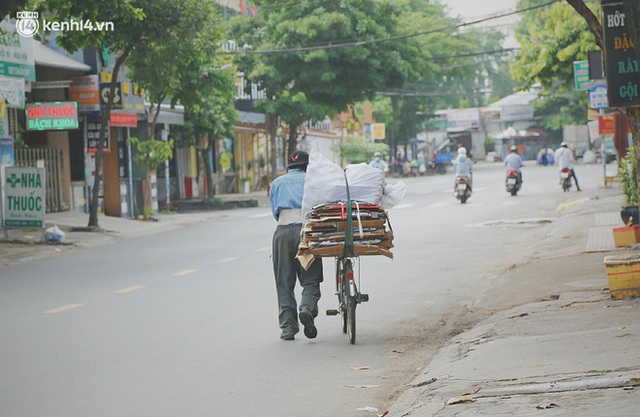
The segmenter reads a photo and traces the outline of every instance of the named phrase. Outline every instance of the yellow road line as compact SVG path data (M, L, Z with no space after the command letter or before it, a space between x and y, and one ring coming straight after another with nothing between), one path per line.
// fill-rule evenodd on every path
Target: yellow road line
M184 276L189 274L194 273L198 271L198 269L188 269L172 274L175 276Z
M48 314L53 314L62 312L70 310L79 307L83 306L85 304L70 304L47 310L43 313Z
M136 285L121 289L120 289L114 292L121 294L133 292L146 287L145 285Z
M236 257L227 257L229 258L224 258L219 260L219 263L224 263L234 261L240 258Z

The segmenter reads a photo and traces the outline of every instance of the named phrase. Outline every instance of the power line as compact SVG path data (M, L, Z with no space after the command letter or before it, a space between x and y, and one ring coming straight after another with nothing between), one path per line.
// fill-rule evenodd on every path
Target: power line
M475 20L428 31L422 31L410 34L393 36L389 37L362 41L356 41L334 44L304 47L282 49L254 50L221 51L214 54L222 55L263 55L308 52L319 50L336 49L340 48L364 46L374 44L391 41L402 40L424 35L432 34L447 31L477 24L496 19L521 13L545 7L562 0L553 0L540 5L532 6L518 10Z

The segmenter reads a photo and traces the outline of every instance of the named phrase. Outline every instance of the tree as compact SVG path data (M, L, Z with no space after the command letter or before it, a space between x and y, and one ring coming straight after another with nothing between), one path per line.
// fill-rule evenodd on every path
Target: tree
M223 89L227 98L231 97L229 91L233 91L233 80L231 76L221 76L219 72L222 65L220 57L214 55L218 50L222 38L217 14L210 3L202 0L183 0L175 12L173 25L167 35L158 40L152 39L138 45L128 61L130 79L144 90L150 103L149 126L149 140L155 140L158 116L163 102L170 101L172 105L178 103L190 105L189 116L196 116L194 110L204 111L213 120L208 125L215 126L213 122L218 116L213 101L204 101L200 99L210 99L216 92L217 87ZM212 192L213 186L210 175L211 171L208 158L204 157L207 168L209 191ZM234 103L227 103L232 109ZM147 187L146 192L150 193L151 189ZM232 123L236 120L230 119Z
M145 221L151 217L152 210L151 177L152 172L157 169L158 166L172 157L173 143L173 138L166 142L151 139L144 141L140 141L137 137L132 137L127 140L131 145L135 146L136 150L142 154L135 156L136 160L144 165L146 172L146 183L143 187L143 194L144 206L143 210Z
M625 23L629 28L628 32L633 41L633 45L635 53L635 66L636 70L640 61L640 5L637 0L621 0L625 11ZM587 23L589 29L596 39L597 44L606 56L607 52L603 37L603 27L593 12L588 8L583 0L566 0L571 6ZM636 166L640 161L640 107L626 107L625 112L627 118L630 122L636 161Z
M367 138L360 136L351 136L347 142L337 144L337 150L340 156L344 158L349 164L368 163L371 159L376 151L384 155L389 153L389 147L387 144L379 143L373 143Z
M202 160L207 178L207 190L209 198L214 195L214 183L212 174L213 170L209 162L209 154L214 148L214 140L224 136L230 136L238 116L234 106L236 91L233 81L234 72L232 68L214 64L210 64L209 68L184 79L182 85L181 90L177 95L185 108L185 125L177 128L184 139L182 145L194 145L198 151ZM199 94L192 93L197 90Z
M546 8L530 10L523 17L516 28L516 36L522 48L511 68L511 74L521 84L520 88L526 90L536 83L540 83L542 87L541 99L535 105L535 115L543 117L539 125L548 130L560 131L565 124L586 124L588 97L585 92L575 90L574 85L573 62L587 59L588 52L596 48L596 40L593 34L589 32L586 22L565 3L556 3ZM533 0L519 2L519 8L534 5ZM598 5L591 3L590 7L597 10ZM592 13L591 9L584 7Z
M181 21L183 0L158 0L154 1L136 0L87 0L80 2L69 0L48 0L44 5L51 14L48 19L52 21L63 21L72 18L93 21L102 21L107 18L114 24L115 30L111 31L64 31L56 41L70 53L89 46L100 50L107 48L117 55L112 75L111 90L107 104L102 113L102 125L107 125L119 71L131 53L135 55L139 49L152 42L160 44L173 41L172 32ZM95 186L93 189L89 205L89 227L98 227L98 207L99 187L102 177L102 148L100 145L96 154ZM101 131L99 143L104 143L105 132Z
M416 58L415 49L411 49L412 41L406 42L367 43L367 41L384 38L398 34L398 14L391 2L368 0L346 0L338 2L298 2L294 4L287 0L262 1L261 17L257 22L248 23L259 29L248 35L239 35L236 40L240 46L246 43L253 46L255 57L246 68L241 67L248 75L248 79L256 83L266 91L267 99L256 103L268 114L280 116L290 127L288 145L291 152L297 144L297 128L303 121L316 119L345 110L349 104L373 97L374 93L382 89L400 87L415 68L411 61ZM335 45L352 42L351 46L331 47L309 50L304 49L315 45ZM237 28L248 25L240 23ZM269 52L274 50L287 52Z

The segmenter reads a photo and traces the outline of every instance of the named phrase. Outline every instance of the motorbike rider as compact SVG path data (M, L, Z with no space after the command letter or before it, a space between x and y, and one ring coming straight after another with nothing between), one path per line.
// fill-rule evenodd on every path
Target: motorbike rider
M566 142L562 142L560 147L556 151L555 156L555 160L558 163L560 172L565 168L569 169L577 187L577 191L581 191L574 169L575 158L572 150L568 149L568 146Z
M465 147L460 147L458 150L458 155L456 159L452 161L456 171L456 177L460 176L468 178L468 186L471 191L472 185L472 177L473 163L467 156L467 151Z
M372 160L370 161L369 166L376 168L381 170L386 174L389 170L387 162L383 159L382 160L382 156L380 152L375 152Z
M519 184L523 182L522 178L522 174L520 169L523 165L522 158L517 152L517 146L511 146L510 151L504 161L505 166L507 167L507 171L510 169L514 169L518 174L518 178Z

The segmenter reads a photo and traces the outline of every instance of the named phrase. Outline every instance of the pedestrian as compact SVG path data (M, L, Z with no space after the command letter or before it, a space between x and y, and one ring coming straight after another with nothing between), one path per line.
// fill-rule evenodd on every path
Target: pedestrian
M510 149L510 152L504 160L504 164L507 168L507 170L511 169L515 169L518 174L518 178L519 184L523 182L521 170L520 168L523 166L522 158L517 152L517 147L513 145Z
M575 158L572 150L568 148L567 142L562 142L560 148L556 149L555 158L559 167L559 173L565 168L569 169L574 180L576 185L577 191L581 191L581 188L579 186L578 180L574 170Z
M304 189L304 183L309 157L308 153L301 151L295 151L288 158L287 173L277 178L272 182L269 195L273 215L278 223L273 236L272 247L272 257L279 312L278 314L282 340L294 340L299 330L299 321L304 327L304 335L313 340L317 335L317 329L314 324L314 320L318 313L318 302L321 296L320 284L323 280L322 259L317 259L305 270L296 257L301 238L303 223L303 216L301 211ZM295 291L297 281L303 289L298 313Z

